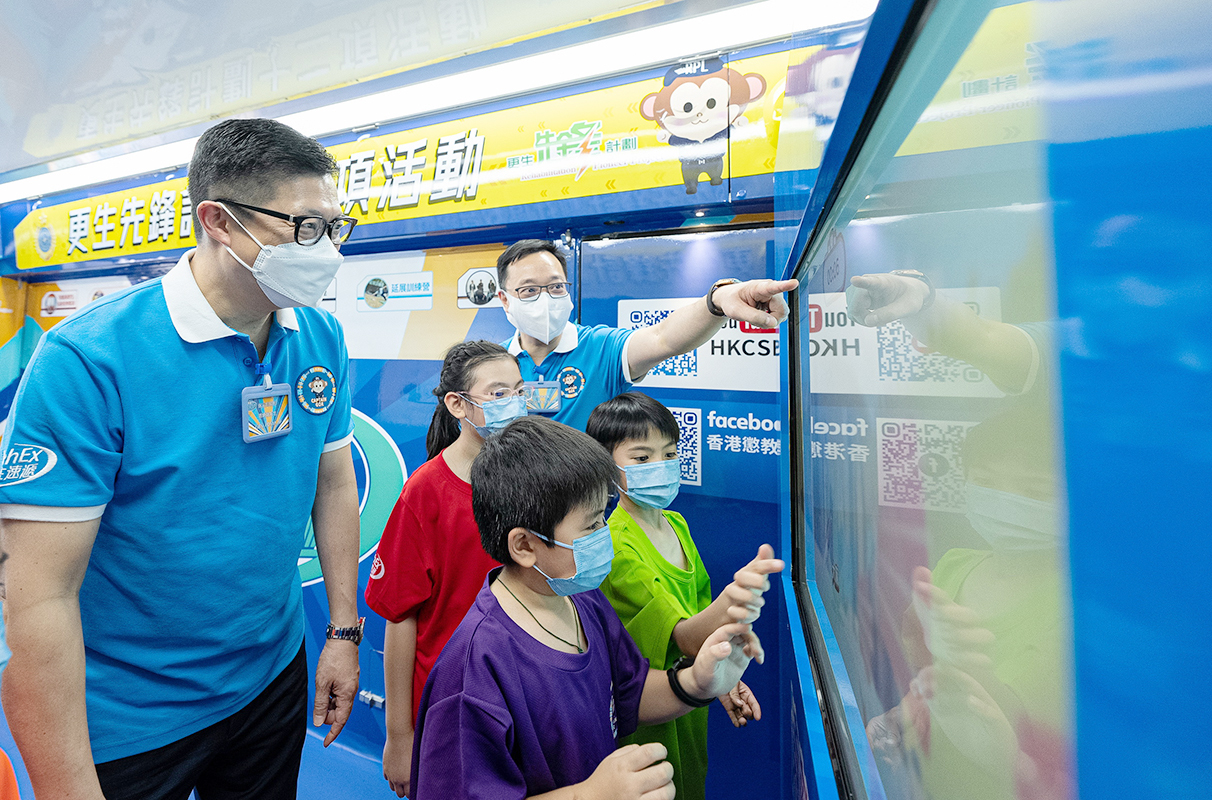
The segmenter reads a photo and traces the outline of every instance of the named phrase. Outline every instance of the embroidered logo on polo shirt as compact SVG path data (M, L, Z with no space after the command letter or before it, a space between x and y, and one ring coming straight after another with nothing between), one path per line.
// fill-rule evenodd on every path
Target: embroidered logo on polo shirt
M324 413L331 408L335 400L336 390L334 374L325 367L317 365L308 369L301 374L296 383L296 399L304 409L310 413L318 415Z
M576 367L568 366L560 370L557 376L557 380L560 386L561 396L566 399L573 399L577 397L585 386L585 377L582 371Z
M5 454L0 469L0 486L12 486L33 480L49 472L57 464L58 457L56 453L49 449L41 446L28 444L12 444Z

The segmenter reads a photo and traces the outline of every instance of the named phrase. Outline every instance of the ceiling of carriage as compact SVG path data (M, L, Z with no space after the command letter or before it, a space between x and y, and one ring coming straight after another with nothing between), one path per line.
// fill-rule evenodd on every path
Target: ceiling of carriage
M669 0L639 3L598 0L395 0L336 5L318 0L219 0L205 4L186 0L0 0L0 175L55 160L157 136L217 118L249 112L281 102L601 18L667 4Z

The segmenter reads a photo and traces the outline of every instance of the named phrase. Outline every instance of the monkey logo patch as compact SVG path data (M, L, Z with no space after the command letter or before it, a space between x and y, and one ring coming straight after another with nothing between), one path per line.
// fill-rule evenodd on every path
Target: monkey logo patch
M685 62L667 70L662 90L644 97L640 105L640 113L646 119L657 122L661 129L657 138L681 149L682 175L687 194L696 194L700 176L705 173L713 186L722 184L729 129L745 123L742 115L748 105L760 99L766 91L766 79L758 73L741 74L726 67L720 58L708 58Z
M561 396L566 399L573 399L578 396L584 387L585 383L585 377L582 371L574 367L569 366L562 368L558 374L557 381L560 387Z
M325 413L334 404L336 392L335 379L332 372L325 367L317 365L310 368L301 374L296 383L296 398L299 403L306 411L317 415Z

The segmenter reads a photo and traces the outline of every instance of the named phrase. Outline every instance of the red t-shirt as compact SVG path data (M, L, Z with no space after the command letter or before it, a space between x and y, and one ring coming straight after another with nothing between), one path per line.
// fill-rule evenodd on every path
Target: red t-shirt
M484 552L473 514L471 485L453 474L445 461L444 452L422 465L408 478L386 526L375 557L365 595L369 608L393 623L417 616L417 642L413 678L413 712L415 720L425 682L440 652L470 608L484 583L487 572L499 564Z

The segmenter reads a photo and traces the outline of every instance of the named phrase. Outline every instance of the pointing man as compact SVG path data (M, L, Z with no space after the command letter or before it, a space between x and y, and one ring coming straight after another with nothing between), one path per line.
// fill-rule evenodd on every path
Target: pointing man
M500 299L517 333L502 345L518 358L523 377L527 382L529 409L552 414L555 420L583 430L591 412L600 403L623 392L662 360L691 351L708 341L729 318L772 329L786 319L789 310L780 295L797 287L797 281L723 279L716 282L702 300L678 309L656 325L631 331L603 326L588 327L569 322L572 306L565 259L550 241L524 239L508 247L497 260Z

